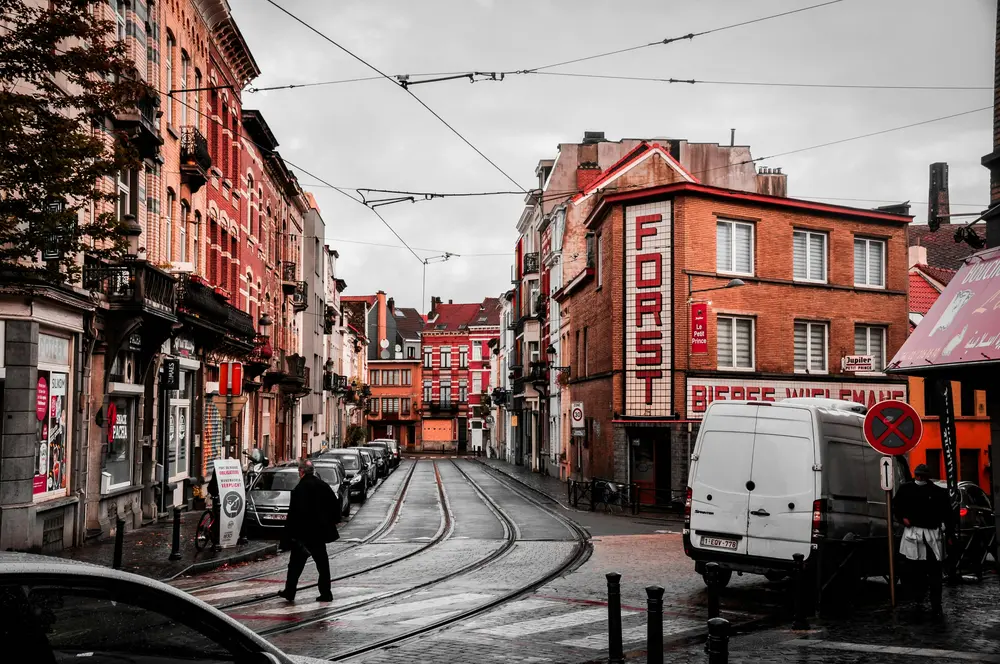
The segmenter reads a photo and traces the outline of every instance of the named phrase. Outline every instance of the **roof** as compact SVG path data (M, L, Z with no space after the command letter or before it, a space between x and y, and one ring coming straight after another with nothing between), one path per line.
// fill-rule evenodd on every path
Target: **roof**
M341 296L341 302L365 302L371 307L376 306L378 300L376 295L356 295L352 296Z
M944 224L936 231L931 231L927 224L911 224L909 228L909 246L924 246L927 250L927 258L929 266L936 268L944 268L950 270L957 270L961 268L965 258L978 251L964 242L955 242L953 231L960 227Z
M500 326L499 299L494 297L486 297L482 303L454 304L437 304L435 309L436 317L431 321L425 324L424 331L456 331L478 326Z
M926 314L940 295L940 290L933 284L917 269L911 269L909 273L909 309L910 313Z
M684 181L694 183L701 183L698 179L688 171L659 144L643 142L615 163L603 171L601 175L582 192L575 197L573 201L579 201L588 197L595 191L606 186L636 166L655 155L660 156L673 168Z
M398 333L405 339L418 339L424 328L425 322L423 317L415 308L396 308L393 313L396 323Z
M944 268L934 267L927 265L921 264L916 266L919 270L944 286L948 285L957 272L957 271Z

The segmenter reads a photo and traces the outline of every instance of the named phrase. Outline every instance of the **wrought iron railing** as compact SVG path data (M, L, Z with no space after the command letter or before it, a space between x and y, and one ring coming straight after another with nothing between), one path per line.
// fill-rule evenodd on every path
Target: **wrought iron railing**
M538 273L540 264L538 252L525 253L523 259L523 275Z
M296 288L292 295L292 304L293 308L300 311L308 308L308 282L304 281L300 281L296 283Z
M177 282L171 275L156 268L144 261L133 260L114 265L94 264L84 265L83 287L88 290L103 294L112 305L134 305L174 312L177 304Z
M195 164L206 172L212 167L212 161L206 138L199 130L196 126L186 126L182 128L181 147L181 151L180 155L182 164Z
M286 282L297 282L297 266L295 262L287 261L282 262L282 280Z

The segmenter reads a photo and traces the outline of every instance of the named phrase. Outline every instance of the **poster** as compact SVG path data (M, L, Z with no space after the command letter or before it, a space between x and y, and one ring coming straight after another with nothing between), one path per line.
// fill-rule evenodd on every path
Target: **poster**
M243 480L243 473L238 460L234 459L216 459L213 463L214 471L218 484L220 501L219 520L219 545L224 548L236 546L240 535L244 514L246 497Z
M39 370L36 391L36 415L38 420L35 462L35 471L32 490L33 494L37 494L66 489L67 481L66 468L67 374Z

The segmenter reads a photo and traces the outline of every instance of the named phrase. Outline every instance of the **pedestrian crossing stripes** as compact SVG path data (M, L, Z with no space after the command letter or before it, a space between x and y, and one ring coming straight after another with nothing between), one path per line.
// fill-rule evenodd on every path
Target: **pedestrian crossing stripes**
M578 648L601 650L608 648L608 634L604 632L583 637L558 641L559 645ZM670 620L665 619L663 623L663 636L667 637L696 629L704 629L704 622L687 619L678 618ZM647 625L641 625L622 630L622 645L645 642L647 634Z

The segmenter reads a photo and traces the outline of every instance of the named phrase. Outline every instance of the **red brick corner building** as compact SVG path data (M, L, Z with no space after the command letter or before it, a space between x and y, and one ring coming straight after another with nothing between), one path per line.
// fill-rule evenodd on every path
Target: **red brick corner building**
M641 502L667 504L682 501L691 450L707 405L716 400L741 399L771 402L794 396L825 397L872 403L884 398L907 398L907 384L881 373L886 361L902 344L908 332L906 227L913 217L894 211L857 209L706 185L666 147L644 141L573 199L572 214L583 221L588 234L586 267L576 275L566 274L564 287L553 296L571 315L566 355L571 366L570 399L583 402L588 421L585 435L571 438L570 445L584 445L581 477L605 477L638 484ZM848 374L841 361L848 355L872 355L873 371Z

